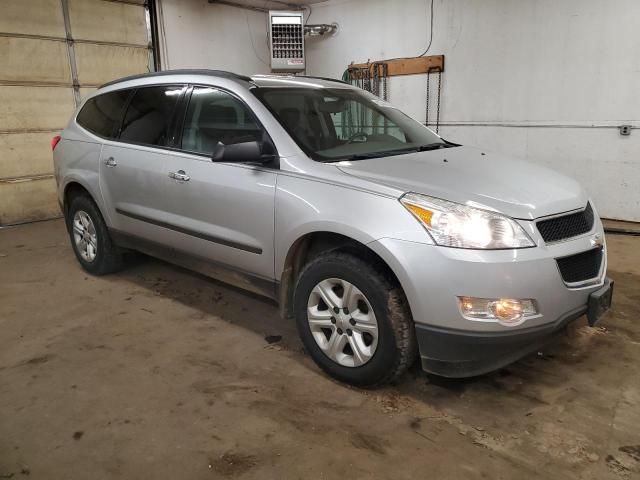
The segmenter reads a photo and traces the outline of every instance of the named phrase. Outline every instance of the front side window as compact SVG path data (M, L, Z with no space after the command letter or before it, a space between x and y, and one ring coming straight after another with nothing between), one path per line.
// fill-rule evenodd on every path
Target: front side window
M125 114L120 135L121 140L133 143L156 146L166 146L169 142L169 130L172 117L179 98L185 87L172 85L170 86L144 87L137 89L132 98Z
M87 101L79 113L76 120L78 124L95 134L107 138L113 138L118 128L122 112L131 90L121 90L103 94L92 98Z
M212 87L194 87L186 113L182 137L182 149L192 152L211 155L218 143L226 145L262 140L262 130L255 120L250 110L245 104L228 93Z
M388 103L369 93L358 89L342 88L281 87L252 89L252 92L262 101L303 150L314 159L327 162L345 160L358 160L452 146L430 130Z

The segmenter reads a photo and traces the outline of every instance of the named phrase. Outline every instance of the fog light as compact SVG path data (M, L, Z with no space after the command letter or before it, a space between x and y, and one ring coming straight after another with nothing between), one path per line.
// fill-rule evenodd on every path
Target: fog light
M528 318L538 315L537 309L533 300L529 299L490 299L470 297L458 297L460 311L464 317L471 320L486 321L492 321L511 326L520 324Z

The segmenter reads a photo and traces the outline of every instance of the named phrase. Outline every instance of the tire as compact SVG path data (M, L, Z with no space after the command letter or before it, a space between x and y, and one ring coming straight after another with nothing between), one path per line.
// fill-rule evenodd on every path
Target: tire
M395 381L403 374L416 358L417 350L414 325L405 295L397 282L391 280L384 270L353 255L343 252L330 252L314 259L303 268L299 276L294 294L294 312L297 326L304 346L318 366L328 374L338 380L355 386L371 388ZM352 306L357 299L357 310L344 313L344 308L329 307L323 300L327 298L336 300L341 293L343 303L346 294ZM372 335L367 346L367 332L362 327L371 328L373 322L377 323L377 340ZM332 310L336 313L330 320L333 326L326 324L327 312ZM330 284L336 297L325 295L326 289ZM347 345L341 350L345 334ZM342 330L342 337L333 337ZM368 319L361 324L360 318ZM371 355L362 363L367 354ZM311 321L318 322L312 326Z
M123 261L122 253L114 244L110 236L105 222L98 208L91 198L85 195L80 195L72 198L67 213L66 221L72 247L79 262L85 271L98 276L112 273L122 268ZM89 227L84 229L86 238L91 237L93 246L90 252L81 247L87 243L76 242L76 236L81 234L74 224L78 219L84 228L83 220L90 219ZM93 257L87 253L94 253Z

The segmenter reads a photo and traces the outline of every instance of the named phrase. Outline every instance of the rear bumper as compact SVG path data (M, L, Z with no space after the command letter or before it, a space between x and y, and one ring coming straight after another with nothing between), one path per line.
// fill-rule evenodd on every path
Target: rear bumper
M481 375L503 367L539 349L550 341L570 323L586 313L587 309L586 305L568 313L552 323L520 330L497 332L460 331L420 324L416 324L416 332L423 370L443 377L460 378Z

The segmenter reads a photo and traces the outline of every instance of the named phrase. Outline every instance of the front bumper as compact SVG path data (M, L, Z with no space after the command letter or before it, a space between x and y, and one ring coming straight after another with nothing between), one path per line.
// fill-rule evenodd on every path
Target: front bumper
M450 377L463 377L477 375L502 367L535 350L548 341L567 324L586 313L590 294L606 284L606 246L604 251L601 275L594 283L578 288L569 288L562 279L555 259L592 249L591 234L553 245L540 244L530 249L484 251L447 248L426 244L386 238L369 244L389 265L398 278L408 299L415 324L423 367L427 371ZM459 296L483 298L506 298L535 299L540 314L516 326L507 326L491 321L468 320L460 313L457 300Z
M454 378L480 375L503 367L542 347L548 343L570 323L580 317L594 307L596 302L570 311L554 322L536 327L504 332L468 332L452 330L424 325L416 324L416 334L420 351L423 370L442 376ZM600 290L610 295L613 283L608 277Z
M507 332L470 332L458 331L424 325L416 324L416 332L421 358L422 368L427 372L446 377L459 378L481 375L501 368L527 355L536 351L549 342L570 323L585 313L587 309L585 306L568 313L555 322L545 325Z

